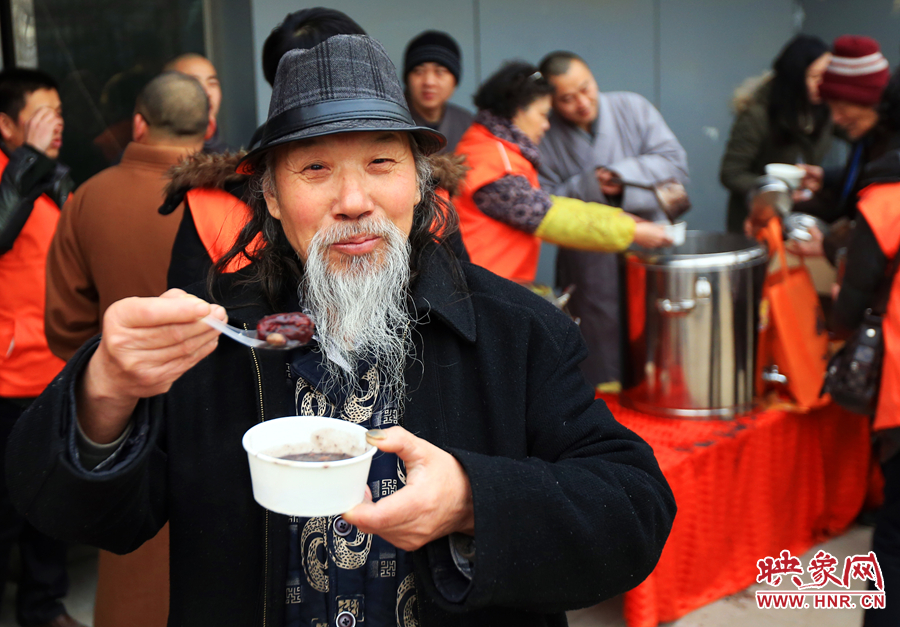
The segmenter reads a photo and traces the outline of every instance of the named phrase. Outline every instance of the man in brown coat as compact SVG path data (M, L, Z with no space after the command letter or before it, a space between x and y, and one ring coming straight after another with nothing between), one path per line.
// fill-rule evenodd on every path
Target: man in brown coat
M111 303L129 296L157 296L166 290L166 276L180 216L161 217L157 210L164 200L165 173L188 156L202 149L208 120L208 103L203 89L195 79L177 72L166 72L151 80L138 97L133 122L133 141L126 147L121 163L99 173L87 181L72 195L63 212L49 252L47 271L46 331L52 352L63 359L69 359L85 341L99 332L103 314Z
M202 149L209 118L209 103L201 85L193 78L177 72L165 72L151 81L138 96L133 119L133 141L127 146L120 164L98 173L79 188L64 207L48 256L45 329L52 353L68 360L84 342L99 332L105 309L114 302L130 296L157 296L164 292L172 248L183 208L177 208L176 215L162 216L157 210L164 201L165 173L173 166ZM168 613L168 527L134 553L122 557L101 552L94 626L163 627Z

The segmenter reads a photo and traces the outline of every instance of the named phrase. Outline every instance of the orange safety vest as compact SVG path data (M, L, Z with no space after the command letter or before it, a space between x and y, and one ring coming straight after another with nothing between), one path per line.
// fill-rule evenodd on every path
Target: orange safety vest
M46 258L60 215L60 210L48 196L44 194L36 199L30 215L10 250L0 256L0 398L29 398L38 396L63 368L65 362L52 354L49 348L44 330ZM0 151L0 172L6 169L9 159Z
M217 263L235 243L241 230L251 217L251 208L233 195L223 190L214 188L196 188L187 192L186 199L199 236L213 263ZM248 258L242 254L231 260L224 271L234 273L250 263ZM261 235L257 235L250 247L250 252L258 250L262 243Z
M900 427L900 281L894 278L883 322L885 352L878 404L875 416L874 429L879 430ZM873 184L860 191L857 207L869 224L880 247L888 260L898 254L900 247L900 183Z
M466 163L470 168L462 185L460 195L453 200L459 216L461 235L472 262L486 268L503 277L520 282L533 282L537 271L541 242L539 238L487 216L477 207L472 198L473 193L483 187L508 175L524 176L536 190L540 187L536 168L523 155L516 144L497 137L481 124L473 123L462 137L455 152L466 157Z

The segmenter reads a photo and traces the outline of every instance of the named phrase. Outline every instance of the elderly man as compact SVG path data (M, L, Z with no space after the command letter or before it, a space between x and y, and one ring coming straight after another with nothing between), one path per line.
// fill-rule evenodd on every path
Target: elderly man
M448 139L442 152L453 152L462 136L472 123L473 117L470 112L449 102L458 85L462 72L461 53L457 42L447 33L432 30L423 32L408 43L404 56L404 77L407 101L414 120L417 124L437 130Z
M443 136L412 121L393 67L382 45L364 36L334 36L311 50L288 52L280 64L261 145L243 162L259 191L252 220L222 264L232 256L249 253L254 262L236 274L220 276L212 286L218 305L173 290L160 298L123 300L108 310L102 335L84 348L14 431L8 470L16 501L34 523L52 533L126 552L152 535L168 519L171 527L171 625L327 625L518 626L562 624L565 609L587 606L637 585L654 568L675 514L673 498L647 444L616 422L576 370L584 351L575 324L530 291L454 258L439 237L454 227L437 207L426 156L444 146ZM255 505L241 435L261 420L313 412L369 427L369 442L378 447L368 480L370 498L341 516L290 519ZM253 350L220 337L201 320L207 316L251 326L268 313L305 309L316 321L317 335L312 345L288 351ZM54 438L52 446L35 445L37 436ZM259 233L265 245L247 249Z
M650 184L673 178L685 184L688 176L686 153L657 110L642 95L626 92L600 93L593 75L585 62L574 53L559 51L548 54L541 62L540 71L554 87L553 106L549 129L539 147L541 155L540 178L542 188L553 194L619 206L641 218L655 221L665 218L652 191L619 185L618 179ZM557 284L564 286L577 285L569 304L570 311L581 319L581 330L590 349L582 368L591 385L619 382L621 374L618 271L616 255L606 253L593 253L560 248L557 260Z

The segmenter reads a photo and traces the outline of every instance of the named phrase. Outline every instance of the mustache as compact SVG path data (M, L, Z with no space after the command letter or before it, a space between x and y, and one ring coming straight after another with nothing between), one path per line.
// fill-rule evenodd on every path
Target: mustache
M376 236L388 239L395 236L399 229L383 217L371 217L337 223L318 232L312 240L321 246L328 246L349 239L362 236Z

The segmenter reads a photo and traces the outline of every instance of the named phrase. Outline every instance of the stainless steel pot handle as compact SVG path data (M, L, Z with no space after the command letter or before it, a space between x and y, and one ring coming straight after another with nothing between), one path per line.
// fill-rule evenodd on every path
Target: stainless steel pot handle
M657 307L662 313L671 315L686 314L695 308L697 302L693 299L686 299L675 301L667 299L659 299L657 302Z
M766 382L777 383L785 385L788 383L788 379L785 374L780 373L777 365L773 365L763 369L761 373L761 379Z
M695 298L678 300L662 299L657 299L657 307L662 314L673 315L687 314L696 307L698 300L710 299L712 291L709 281L706 277L701 277L697 279L694 288Z

